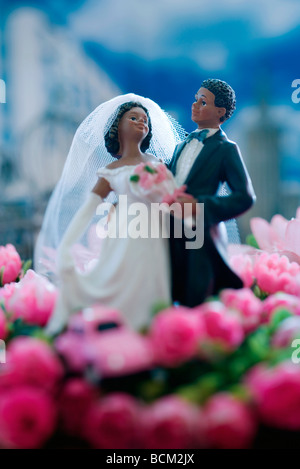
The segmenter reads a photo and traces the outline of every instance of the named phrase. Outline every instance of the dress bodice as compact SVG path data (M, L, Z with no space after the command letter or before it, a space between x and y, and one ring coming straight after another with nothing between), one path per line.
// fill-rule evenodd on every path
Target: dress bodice
M142 200L136 196L133 190L132 184L130 181L130 177L133 173L135 169L138 165L125 165L120 167L110 168L104 167L99 169L97 172L97 177L102 177L108 181L112 190L113 190L117 197L121 195L127 195L130 202L138 201ZM161 162L154 157L149 159L149 163L152 165L161 164ZM147 202L147 198L143 201Z
M97 172L98 177L102 177L108 181L112 190L115 192L116 196L123 195L127 195L131 199L136 199L131 189L130 177L133 173L135 168L138 165L125 165L121 167L111 168L100 168Z

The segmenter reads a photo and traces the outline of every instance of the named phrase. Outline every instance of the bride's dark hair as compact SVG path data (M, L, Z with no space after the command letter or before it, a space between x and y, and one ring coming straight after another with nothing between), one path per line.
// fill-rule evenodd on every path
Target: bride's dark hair
M113 156L117 155L120 147L118 137L118 131L119 123L123 115L131 109L135 107L139 107L144 110L146 114L148 119L148 123L149 131L147 135L143 141L141 145L141 151L145 152L149 147L152 136L152 127L149 112L141 103L137 102L130 101L121 105L117 110L116 116L107 132L106 132L104 137L105 141L105 145L108 152Z

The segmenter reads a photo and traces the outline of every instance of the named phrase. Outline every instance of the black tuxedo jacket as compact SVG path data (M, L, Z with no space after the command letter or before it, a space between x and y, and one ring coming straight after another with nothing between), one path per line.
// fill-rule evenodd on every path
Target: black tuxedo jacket
M226 134L221 129L203 141L204 146L192 166L185 182L187 186L186 192L194 196L200 203L204 203L204 245L198 249L186 249L186 237L174 238L171 228L170 246L172 269L172 290L173 300L192 307L201 303L207 296L218 293L222 288L239 288L243 286L241 279L230 269L226 257L226 242L221 222L237 217L251 207L255 200L255 196L250 179L241 156L238 146L227 138ZM185 145L185 141L176 146L169 168L176 175L176 167L178 159ZM231 192L226 196L218 196L217 191L222 182L227 182Z

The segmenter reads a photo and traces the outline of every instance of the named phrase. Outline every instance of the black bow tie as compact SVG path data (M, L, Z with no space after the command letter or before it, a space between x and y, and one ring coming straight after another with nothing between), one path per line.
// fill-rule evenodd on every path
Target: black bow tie
M189 143L192 139L196 139L201 142L203 142L203 140L207 138L207 133L208 135L209 131L208 129L205 129L200 131L195 131L189 134L185 141L187 143Z

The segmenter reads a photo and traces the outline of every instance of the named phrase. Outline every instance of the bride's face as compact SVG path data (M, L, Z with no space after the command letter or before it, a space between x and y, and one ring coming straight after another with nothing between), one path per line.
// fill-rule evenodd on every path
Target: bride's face
M140 142L142 142L147 135L149 131L148 123L148 119L147 115L143 109L139 107L134 107L123 115L120 121L118 129L119 139L120 144L128 140L134 140Z

